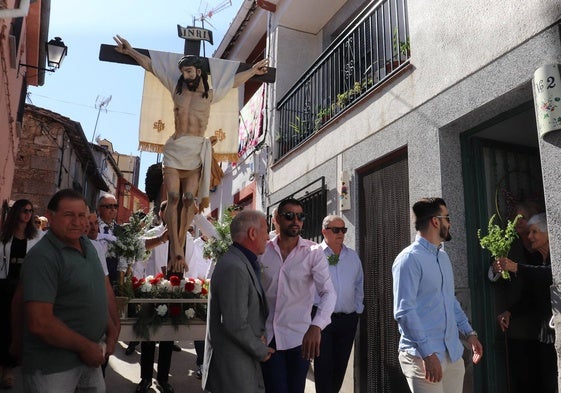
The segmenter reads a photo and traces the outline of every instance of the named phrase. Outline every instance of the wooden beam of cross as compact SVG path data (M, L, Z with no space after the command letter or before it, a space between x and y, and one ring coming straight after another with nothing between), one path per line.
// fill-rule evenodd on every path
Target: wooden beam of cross
M119 53L115 50L116 46L115 45L101 44L99 55L99 60L116 63L125 64L138 65L138 63L130 56ZM255 75L249 80L267 83L271 83L275 82L276 74L276 69L271 67L267 67L267 73L263 75ZM201 57L202 69L210 75L210 69L207 57ZM253 65L241 62L237 71L238 73L250 69ZM149 51L145 49L133 48L143 54L150 57Z

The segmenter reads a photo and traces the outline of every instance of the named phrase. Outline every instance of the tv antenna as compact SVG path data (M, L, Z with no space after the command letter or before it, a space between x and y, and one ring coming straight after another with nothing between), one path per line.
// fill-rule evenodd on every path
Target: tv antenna
M98 112L91 141L91 143L93 143L95 136L99 118L100 114L102 110L106 113L107 113L107 107L112 98L112 94L107 97L102 97L98 95L96 99L95 108L98 109Z
M204 12L200 14L200 16L193 18L193 24L198 21L202 22L201 23L203 29L205 26L205 20L212 28L216 28L208 21L214 15L223 10L227 8L232 4L231 0L225 0L220 3L213 8L208 11L208 3L206 3L206 7Z

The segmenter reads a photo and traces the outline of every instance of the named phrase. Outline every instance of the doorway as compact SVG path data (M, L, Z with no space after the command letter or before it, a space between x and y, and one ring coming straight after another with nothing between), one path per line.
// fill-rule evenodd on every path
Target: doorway
M405 147L378 160L358 171L359 182L360 236L359 244L364 273L364 312L360 324L358 355L360 359L360 392L385 393L399 393L409 391L398 361L398 350L399 332L393 316L392 265L398 253L411 242L407 151Z
M480 247L476 231L481 228L486 234L489 220L493 213L497 215L497 223L504 228L507 219L512 219L516 203L526 200L543 201L543 187L537 135L533 106L531 102L504 113L466 132L461 135L462 167L464 182L467 246L469 269L469 286L471 290L472 324L480 333L486 353L480 365L474 368L475 376L474 392L508 393L506 357L508 349L508 341L496 322L496 316L505 309L505 292L500 283L491 283L487 278L487 272L491 262L490 254Z

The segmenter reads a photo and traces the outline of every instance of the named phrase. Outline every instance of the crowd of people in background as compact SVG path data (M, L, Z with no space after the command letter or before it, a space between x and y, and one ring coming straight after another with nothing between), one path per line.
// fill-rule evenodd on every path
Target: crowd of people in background
M291 197L280 202L270 219L274 229L269 231L266 214L255 210L234 211L230 232L233 243L217 262L204 257L203 245L218 233L205 217L198 213L185 238L187 270L177 273L168 262L169 242L166 225L167 200L160 203L157 223L142 238L146 249L152 251L148 260L131 266L136 278L162 274L212 279L206 340L195 340L197 377L202 380L202 387L212 392L255 392L278 393L304 392L309 366L313 364L316 393L333 393L341 390L364 302L364 281L362 263L356 252L344 244L347 228L343 217L328 214L322 221L323 242L318 244L300 237L307 215L301 202ZM72 392L84 389L93 392L105 392L104 370L118 340L120 325L115 296L126 270L108 254L108 246L115 238L117 199L108 193L101 196L93 213L80 193L68 189L57 192L49 202L46 217L36 216L32 202L23 198L13 203L0 232L0 295L1 313L11 317L0 320L0 387L10 389L14 384L14 368L22 364L22 382L26 392ZM456 298L451 261L441 245L452 238L451 219L446 204L442 198L424 198L413 205L417 238L397 256L392 269L394 282L394 316L401 334L398 351L401 368L412 392L462 392L464 371L463 346L459 338L464 337L473 353L472 361L477 364L483 355L483 346ZM504 298L497 321L509 342L508 362L511 392L527 392L536 388L541 392L556 392L557 369L549 290L552 279L546 216L536 203L522 203L516 206L518 240L514 243L509 256L492 262L488 274ZM140 379L135 392L144 393L152 387L156 342L143 340L140 346ZM156 380L163 393L175 392L169 378L173 348L182 349L173 341L160 341ZM511 282L498 279L504 269L514 273ZM126 354L135 352L138 342L129 342Z

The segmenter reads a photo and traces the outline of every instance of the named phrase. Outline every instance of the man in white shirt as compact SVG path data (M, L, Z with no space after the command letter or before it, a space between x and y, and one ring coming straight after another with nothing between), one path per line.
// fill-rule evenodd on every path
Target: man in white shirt
M98 213L99 234L97 240L101 241L101 242L107 252L108 242L116 240L113 231L116 224L116 220L118 209L118 205L116 197L110 194L104 194L99 198L97 207ZM119 284L120 275L117 268L118 264L118 258L112 257L108 257L106 260L110 281L113 286L114 290Z
M207 240L206 236L202 235L193 240L192 236L190 235L192 227L191 227L188 233L188 238L186 242L186 259L189 267L188 274L189 277L204 279L210 278L209 273L213 262L203 256L204 250L204 246ZM194 345L197 357L196 362L197 369L195 374L198 379L202 379L202 373L201 366L203 365L204 355L204 340L195 340Z
M266 338L268 346L277 350L267 362L261 364L267 393L304 393L305 383L310 361L320 354L321 331L331 322L330 318L335 306L337 296L330 277L327 260L323 251L319 245L300 236L305 216L301 202L295 199L289 198L280 202L275 219L279 227L279 235L267 244L265 252L260 259L262 270L262 284L266 294L269 310L266 326ZM311 313L316 291L319 297L317 312L312 320Z
M105 276L109 276L106 260L106 248L97 240L99 233L99 226L98 219L95 213L91 213L88 217L89 225L86 235L90 240L96 250Z
M331 322L322 332L320 348L320 355L314 359L314 378L317 393L327 393L340 392L355 337L359 316L363 312L364 306L363 273L362 264L356 252L344 245L345 235L347 231L344 220L340 217L335 215L329 215L323 219L322 232L324 240L320 245L328 259L330 276L337 293L337 299L334 311L331 316Z

